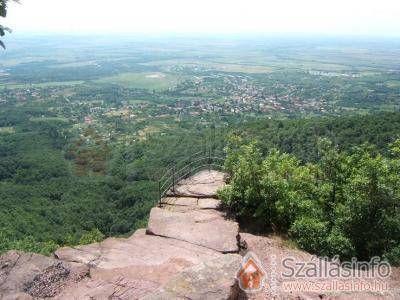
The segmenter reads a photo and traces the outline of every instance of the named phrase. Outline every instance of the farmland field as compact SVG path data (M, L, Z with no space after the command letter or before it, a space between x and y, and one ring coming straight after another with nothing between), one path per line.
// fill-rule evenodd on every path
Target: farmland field
M95 82L104 83L116 84L128 88L136 88L156 90L162 90L174 87L183 80L184 76L179 76L161 73L122 73L115 76L107 77L103 77Z

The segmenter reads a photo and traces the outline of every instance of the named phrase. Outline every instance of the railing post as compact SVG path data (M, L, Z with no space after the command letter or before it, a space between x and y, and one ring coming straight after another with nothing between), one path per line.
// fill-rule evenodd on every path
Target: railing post
M210 172L211 168L211 149L210 147L208 154L208 169Z
M161 189L161 182L159 179L158 184L159 198L159 206L161 209L162 204L162 200Z
M192 176L191 175L192 169L191 162L192 164L192 155L190 150L189 163L188 161L189 166L188 169L189 169L188 173L188 177Z
M173 168L173 172L172 181L173 179L172 186L172 191L175 195L175 165Z

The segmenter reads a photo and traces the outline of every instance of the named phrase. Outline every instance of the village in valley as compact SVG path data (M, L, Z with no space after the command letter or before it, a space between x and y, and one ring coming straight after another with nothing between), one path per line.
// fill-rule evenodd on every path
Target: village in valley
M272 48L268 54L262 43L253 50L251 62L243 58L247 48L238 41L226 58L223 44L211 51L199 42L194 50L186 50L182 56L178 52L188 46L181 40L174 46L167 47L161 54L157 50L159 46L154 41L154 53L149 47L143 55L143 49L133 42L131 48L119 46L118 41L114 41L104 48L95 50L96 58L83 51L81 55L70 56L66 53L55 54L41 49L43 57L34 58L23 52L12 54L12 62L0 66L0 108L18 107L22 109L32 110L31 120L59 120L72 125L73 135L82 136L88 127L95 131L98 138L107 143L132 143L154 133L164 134L179 127L197 125L206 126L217 121L224 124L262 119L308 118L318 116L335 116L373 111L399 109L399 72L394 68L389 68L385 58L366 64L357 64L348 60L348 56L357 58L358 53L349 48L328 51L324 54L331 59L329 64L322 60L315 59L312 63L294 48L287 55ZM102 59L101 52L109 53L111 49L119 56ZM310 50L310 55L319 55L319 50ZM2 131L13 130L11 122ZM368 56L375 57L373 48Z

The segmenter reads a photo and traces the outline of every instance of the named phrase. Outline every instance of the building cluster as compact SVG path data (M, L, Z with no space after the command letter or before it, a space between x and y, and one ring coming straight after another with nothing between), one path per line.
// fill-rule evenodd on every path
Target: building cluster
M103 141L118 140L128 142L138 136L140 132L145 132L146 126L154 126L154 122L162 126L186 117L205 117L211 114L218 114L222 116L233 116L241 114L248 114L254 116L273 116L274 114L287 115L298 113L324 113L327 109L328 102L317 96L304 96L308 92L295 84L275 83L263 84L246 75L221 73L196 77L192 80L184 81L173 89L155 94L155 92L149 94L144 92L118 90L116 94L112 89L94 94L79 90L68 89L64 86L18 88L12 89L4 89L0 91L0 105L12 100L19 102L51 101L54 105L48 109L53 114L68 119L80 131L88 127L95 127ZM319 93L308 93L314 95Z

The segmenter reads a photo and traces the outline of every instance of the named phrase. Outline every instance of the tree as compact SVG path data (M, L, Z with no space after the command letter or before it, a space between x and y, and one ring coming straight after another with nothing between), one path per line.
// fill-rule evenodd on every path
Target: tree
M6 18L5 17L7 16L7 12L8 4L9 0L0 0L0 17ZM2 37L4 36L6 32L11 32L11 29L2 25L0 25L0 36ZM4 48L5 50L5 45L3 41L0 40L0 46ZM19 0L11 0L15 2L19 2Z

